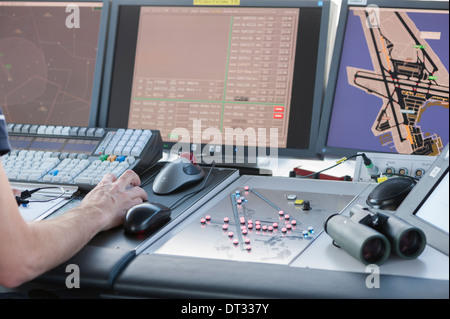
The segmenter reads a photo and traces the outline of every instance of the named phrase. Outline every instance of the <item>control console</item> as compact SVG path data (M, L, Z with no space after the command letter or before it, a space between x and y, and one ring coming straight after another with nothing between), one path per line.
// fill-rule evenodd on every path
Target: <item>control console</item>
M303 180L257 176L243 176L198 209L175 229L167 233L164 238L147 249L144 253L150 253L167 255L254 262L286 265L290 263L315 240L322 231L325 220L331 215L340 211L352 202L357 195L371 185L366 183L347 183L345 188L338 183L322 183L316 180Z
M378 153L372 153L364 152L372 160L374 173L378 174L382 174L388 177L395 176L410 176L419 179L424 175L437 158L434 156L414 155L400 154ZM370 175L368 170L364 165L362 157L358 155L356 162L353 181L364 182L374 182Z
M94 188L106 173L112 173L118 178L126 169L133 169L137 174L141 174L151 165L159 160L162 155L162 142L159 130L145 130L54 126L19 124L8 124L7 128L12 151L1 158L4 167L9 180L16 182L27 182L53 184L67 184L76 185L85 190Z

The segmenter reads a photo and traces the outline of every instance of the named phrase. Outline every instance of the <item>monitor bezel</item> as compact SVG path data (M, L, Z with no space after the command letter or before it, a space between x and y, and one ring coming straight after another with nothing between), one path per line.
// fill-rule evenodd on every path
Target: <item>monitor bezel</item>
M106 44L108 29L110 9L110 0L78 0L74 1L66 0L27 0L26 2L34 3L45 2L57 2L71 4L75 4L78 2L90 2L102 4L102 10L101 14L97 44L97 49L93 81L91 101L91 105L87 127L94 127L98 126L99 121L98 119L100 107L100 102L103 76L104 60L106 49ZM0 2L6 3L16 1L7 1L1 0ZM14 123L17 124L24 124L22 123Z
M448 256L449 254L449 234L442 229L436 226L422 218L416 215L417 213L449 171L449 143L444 148L442 152L437 158L433 164L417 184L410 192L396 211L395 215L409 222L424 231L427 238L427 244L444 253Z
M351 148L328 146L327 143L328 136L337 84L339 75L339 71L349 12L349 7L365 7L369 5L376 5L382 8L424 9L449 10L449 1L426 1L404 0L394 1L372 0L365 1L364 5L356 3L354 5L352 0L341 3L338 26L336 30L336 34L334 47L331 59L331 63L327 86L325 93L323 104L316 150L317 154L324 156L350 156L359 152L388 153L367 149Z
M320 1L296 0L281 0L276 2L265 0L251 1L253 0L240 0L240 5L236 7L259 7L263 6L276 7L318 7L320 2L322 10L320 29L320 34L316 72L314 99L314 104L312 107L312 121L310 130L309 149L277 148L277 157L317 158L316 152L317 138L319 129L320 115L325 87L325 74L329 19L330 13L330 0ZM177 0L173 1L155 0L112 0L111 6L110 23L107 42L107 51L105 57L105 64L101 103L99 117L99 126L108 127L108 110L112 84L112 78L114 70L114 64L116 41L116 35L120 11L120 6L193 6L193 0ZM248 146L242 147L238 146L239 151L233 146L235 153L248 154ZM164 148L169 149L178 142L164 142ZM210 144L196 145L198 152ZM226 145L222 145L222 154L225 154ZM266 154L273 154L270 149L266 147Z

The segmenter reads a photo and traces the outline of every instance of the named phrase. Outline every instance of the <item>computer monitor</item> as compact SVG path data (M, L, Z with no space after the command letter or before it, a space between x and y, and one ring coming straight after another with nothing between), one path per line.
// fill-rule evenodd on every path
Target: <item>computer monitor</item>
M0 106L8 123L72 126L95 126L97 121L98 106L100 94L103 59L109 2L95 1L0 1Z
M160 130L165 148L173 149L181 145L190 145L195 154L216 163L230 157L251 162L250 155L273 155L273 151L282 156L316 156L315 150L324 84L325 57L330 3L326 1L196 0L158 1L118 0L111 3L111 19L105 70L105 83L102 95L101 124L110 127Z
M342 156L349 156L363 151L422 155L438 155L449 141L449 1L367 1L366 5L352 5L361 1L346 1L342 3L328 85L325 96L317 150L319 154Z

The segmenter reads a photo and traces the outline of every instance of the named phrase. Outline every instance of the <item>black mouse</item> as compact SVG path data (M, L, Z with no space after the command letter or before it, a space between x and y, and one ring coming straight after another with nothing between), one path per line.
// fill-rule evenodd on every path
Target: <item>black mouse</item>
M170 220L171 213L171 209L161 204L153 202L146 202L135 206L129 209L125 217L125 220L123 224L123 227L127 233L143 233L154 229L160 226L164 223Z
M416 181L409 178L399 177L389 179L377 185L371 192L368 196L366 203L374 208L395 211L398 207L416 184Z
M198 165L193 163L184 157L180 157L172 162L166 164L156 177L153 183L153 191L155 194L164 195L169 194L175 191L198 182L204 178L204 170Z

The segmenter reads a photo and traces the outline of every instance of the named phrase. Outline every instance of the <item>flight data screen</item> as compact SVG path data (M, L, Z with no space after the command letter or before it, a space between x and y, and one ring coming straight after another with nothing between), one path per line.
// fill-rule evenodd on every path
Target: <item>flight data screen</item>
M200 131L202 143L209 143L213 132L226 133L227 129L257 130L257 128L267 128L266 132L259 131L258 140L233 141L235 145L261 145L261 139L269 146L271 128L277 128L278 147L286 147L290 113L300 8L250 8L142 7L140 12L128 124L128 128L150 129L159 128L164 141L175 141L179 138L177 128L187 129L192 136Z

